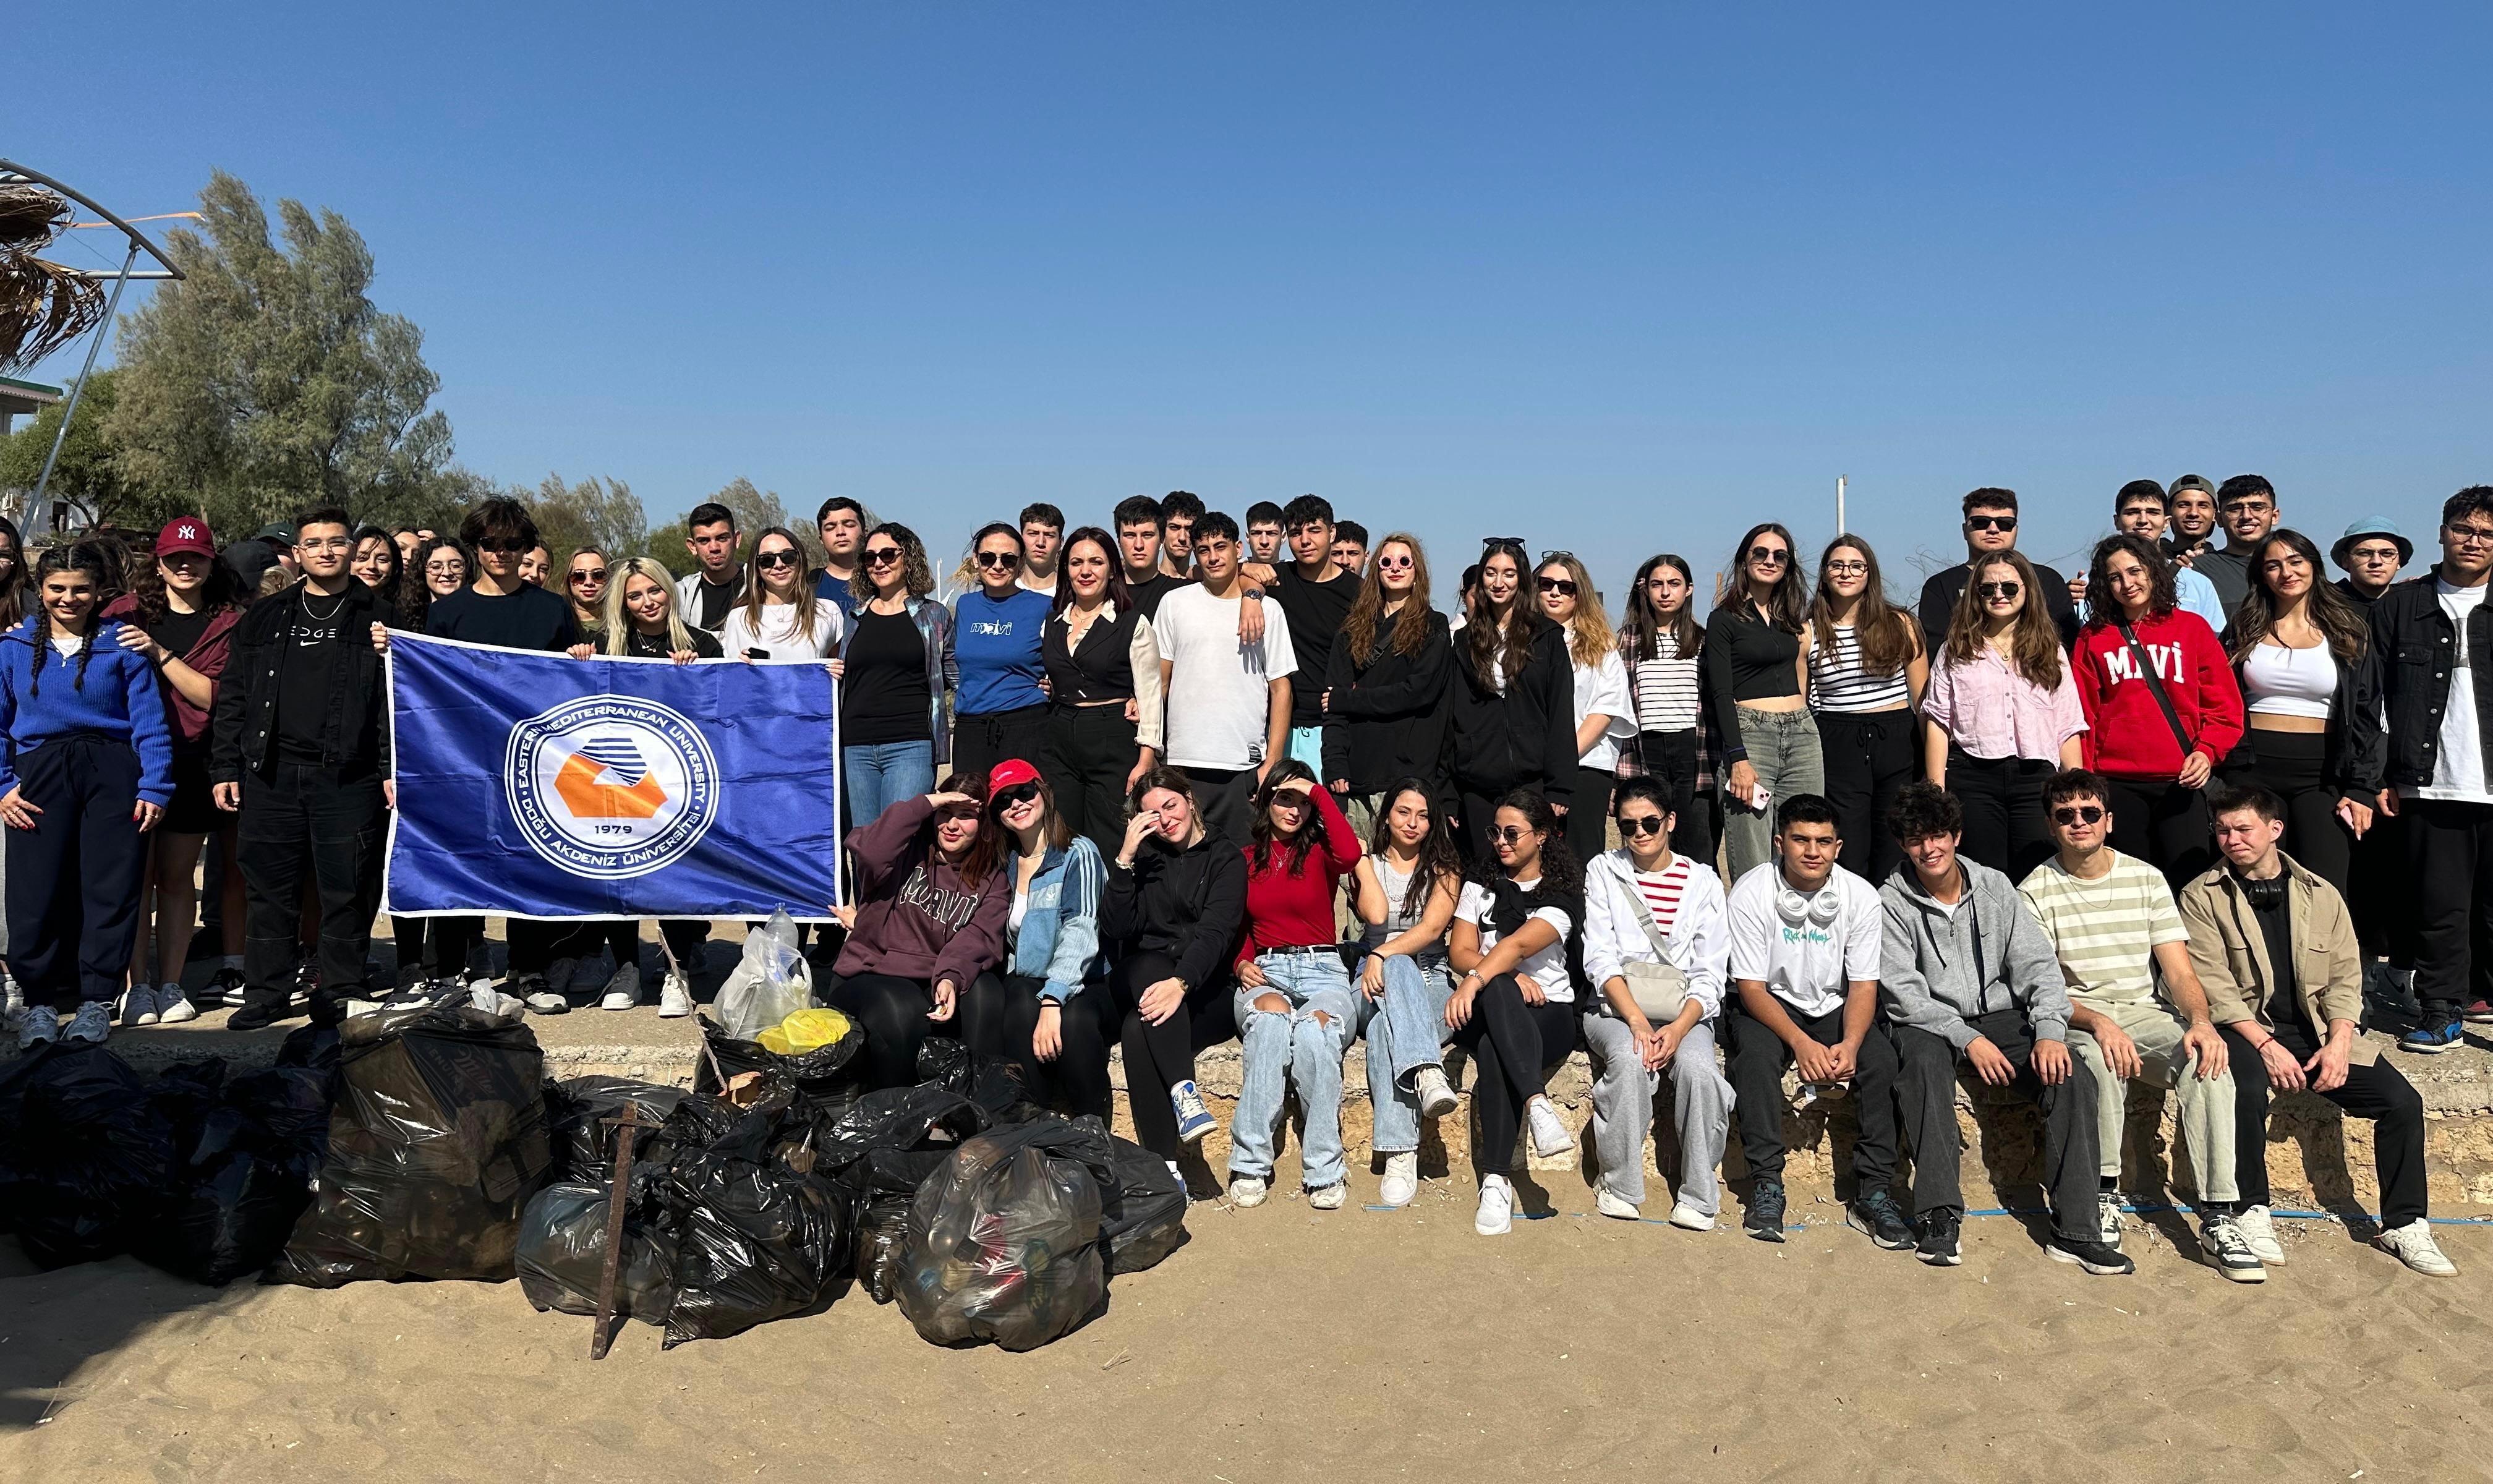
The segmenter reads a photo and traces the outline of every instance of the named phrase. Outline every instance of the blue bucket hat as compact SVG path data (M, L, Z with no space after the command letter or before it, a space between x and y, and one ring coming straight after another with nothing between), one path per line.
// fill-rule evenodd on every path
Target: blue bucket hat
M2365 517L2350 525L2330 549L2330 560L2342 570L2351 570L2347 553L2350 547L2359 540L2369 537L2386 537L2397 546L2401 566L2412 560L2414 553L2413 543L2404 535L2396 524L2383 517Z

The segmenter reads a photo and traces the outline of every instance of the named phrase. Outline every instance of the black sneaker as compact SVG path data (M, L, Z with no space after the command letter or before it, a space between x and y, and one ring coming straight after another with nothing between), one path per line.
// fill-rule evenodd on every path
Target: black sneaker
M242 970L221 964L195 1003L201 1009L240 1007L245 1001L245 982Z
M2099 1241L2056 1235L2047 1246L2047 1253L2053 1259L2081 1266L2088 1273L2099 1276L2117 1276L2134 1273L2134 1261L2110 1246Z
M264 1001L255 1003L247 1003L232 1013L225 1023L225 1029L238 1031L255 1031L266 1028L294 1014L284 1001Z
M1917 1258L1927 1264L1953 1266L1963 1264L1959 1237L1962 1216L1955 1208L1941 1207L1925 1213L1917 1220L1915 1249Z
M1756 1180L1744 1219L1744 1228L1751 1237L1760 1240L1781 1243L1787 1240L1785 1231L1786 1198L1784 1184L1778 1179L1761 1177Z
M1882 1187L1863 1192L1848 1208L1854 1223L1867 1233L1878 1248L1894 1251L1909 1250L1915 1246L1915 1233L1890 1192Z

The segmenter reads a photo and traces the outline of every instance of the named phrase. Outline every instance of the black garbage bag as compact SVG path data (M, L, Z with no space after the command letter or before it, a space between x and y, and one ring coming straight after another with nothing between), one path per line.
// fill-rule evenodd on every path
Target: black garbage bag
M160 1108L148 1080L100 1045L56 1043L19 1059L24 1073L7 1089L14 1107L5 1141L13 1176L1 1196L26 1254L45 1269L98 1259L126 1251L152 1217L177 1165L175 1121L212 1098L220 1070L182 1069Z
M523 1217L515 1258L523 1293L536 1310L594 1317L604 1264L610 1214L610 1187L576 1182L549 1186L532 1197ZM646 1213L627 1201L622 1260L618 1268L616 1301L617 1315L664 1325L676 1297L674 1277L676 1254L675 1240Z
M327 1147L331 1069L283 1064L225 1082L216 1099L193 1120L176 1125L181 1159L160 1213L133 1245L137 1255L153 1264L208 1286L221 1286L275 1261L312 1197L312 1185ZM165 1106L166 1087L160 1082L158 1106Z
M1110 1274L1135 1273L1157 1263L1189 1239L1184 1224L1188 1201L1184 1182L1159 1156L1130 1141L1111 1136L1120 1198L1103 1217L1103 1233Z
M912 1209L895 1299L922 1337L939 1346L965 1346L991 1342L1007 1350L1033 1349L1075 1329L1105 1308L1106 1288L1101 1235L1102 1191L1116 1189L1113 1157L1106 1133L1094 1121L1074 1122L1048 1117L993 1129L968 1141L920 1188Z
M765 1048L759 1043L730 1038L704 1015L700 1022L708 1054L697 1062L693 1091L697 1098L712 1097L719 1091L719 1077L713 1074L712 1063L731 1079L740 1073L766 1071L785 1077L793 1084L811 1115L824 1124L836 1119L854 1105L863 1090L857 1058L865 1044L865 1031L852 1020L848 1034L833 1044L797 1055L784 1056Z
M919 1186L969 1137L983 1130L990 1121L984 1110L961 1095L932 1084L869 1092L826 1135L819 1166L848 1196L855 1237L856 1276L876 1304L889 1303L911 1204Z
M625 1077L586 1075L548 1084L549 1132L555 1157L554 1179L605 1186L611 1182L616 1154L616 1128L602 1121L621 1114L625 1102L638 1101L647 1129L636 1135L634 1148L635 1168L649 1158L658 1128L686 1097L685 1090Z
M454 1279L498 1282L513 1278L519 1219L528 1199L547 1183L552 1158L546 1127L542 1052L518 1016L496 1016L464 1006L429 1006L348 1019L341 1028L338 1082L316 1193L266 1280L326 1288L358 1280Z
M802 1109L778 1099L739 1114L721 1136L705 1146L678 1145L657 1192L676 1242L675 1301L668 1312L666 1348L691 1340L722 1338L811 1308L828 1294L846 1268L848 1206L840 1192L819 1174L791 1167L790 1156L811 1160L814 1129ZM715 1100L687 1098L669 1132L679 1134L714 1115Z
M919 1085L936 1085L963 1096L979 1105L996 1121L1018 1121L1043 1111L1032 1103L1018 1064L975 1053L958 1041L944 1037L929 1037L920 1044L916 1069Z

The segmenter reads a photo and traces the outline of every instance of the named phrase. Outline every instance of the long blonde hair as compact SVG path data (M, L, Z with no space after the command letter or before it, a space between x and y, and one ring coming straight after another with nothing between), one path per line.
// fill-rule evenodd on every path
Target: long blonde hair
M635 557L610 565L610 585L604 604L604 652L610 655L627 655L630 638L635 631L633 619L625 605L624 592L633 577L644 577L655 584L666 598L668 640L670 651L689 651L694 648L690 633L681 617L672 572L652 558Z
M1577 587L1576 612L1568 626L1571 658L1577 666L1595 667L1617 647L1616 637L1586 568L1573 553L1561 551L1548 553L1533 569L1533 601L1538 607L1538 583L1541 573L1550 566L1559 566Z

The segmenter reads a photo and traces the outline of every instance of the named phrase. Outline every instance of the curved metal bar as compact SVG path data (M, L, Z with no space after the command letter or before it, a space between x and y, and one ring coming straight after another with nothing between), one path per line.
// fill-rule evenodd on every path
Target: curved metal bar
M182 275L177 265L141 231L90 197L56 180L7 159L0 159L0 169L55 191L91 210L124 232L136 248L144 251L167 270L173 280L180 281Z

